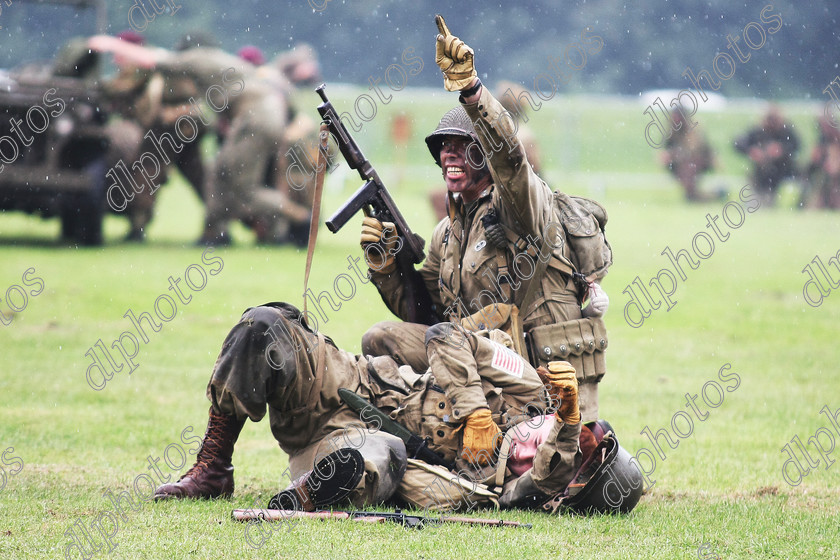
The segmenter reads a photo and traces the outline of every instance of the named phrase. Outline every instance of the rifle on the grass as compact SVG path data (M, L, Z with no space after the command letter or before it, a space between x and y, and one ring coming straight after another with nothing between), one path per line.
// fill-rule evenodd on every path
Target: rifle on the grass
M409 528L422 528L427 526L451 523L497 527L507 527L531 529L533 524L526 524L514 521L507 521L500 519L490 519L453 516L428 517L405 514L399 510L393 512L325 510L310 512L295 510L251 509L235 509L232 513L233 519L239 521L281 521L304 518L313 519L347 519L370 523L381 523L390 522L399 524Z
M382 222L391 222L395 224L396 232L400 240L399 249L395 257L409 296L408 314L407 321L432 325L439 320L432 315L431 299L419 274L414 270L414 265L422 262L425 258L423 238L412 231L403 217L378 174L352 137L325 93L325 84L321 84L315 90L323 101L317 109L349 167L356 170L364 183L333 215L326 223L327 227L332 233L336 233L357 213L363 209L371 216Z

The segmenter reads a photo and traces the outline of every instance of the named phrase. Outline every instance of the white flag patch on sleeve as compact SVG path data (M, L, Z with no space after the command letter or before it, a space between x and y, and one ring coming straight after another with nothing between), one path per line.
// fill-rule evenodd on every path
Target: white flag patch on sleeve
M524 370L524 363L522 358L514 351L498 343L494 342L494 352L491 364L493 368L518 378L522 378Z

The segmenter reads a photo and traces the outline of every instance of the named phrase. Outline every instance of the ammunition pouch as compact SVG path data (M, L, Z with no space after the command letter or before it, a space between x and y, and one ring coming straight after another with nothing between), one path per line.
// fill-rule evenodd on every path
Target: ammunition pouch
M598 383L606 372L605 351L608 345L607 333L603 320L599 317L578 319L565 322L532 328L528 333L528 343L534 366L545 365L552 361L568 361L575 369L579 382Z
M390 414L391 418L425 439L429 448L443 457L447 461L454 462L459 448L460 438L457 429L461 423L450 422L452 411L451 403L441 388L434 384L434 378L429 375L423 375L414 386L414 391L404 398L400 406Z

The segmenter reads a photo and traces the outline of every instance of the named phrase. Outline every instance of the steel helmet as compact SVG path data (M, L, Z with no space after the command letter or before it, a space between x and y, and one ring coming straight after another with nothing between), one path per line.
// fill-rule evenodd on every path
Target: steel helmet
M631 455L621 446L612 430L608 429L591 456L592 460L582 466L559 501L561 506L581 514L600 513L628 513L636 506L643 492L643 476L638 467L631 462ZM596 425L596 429L605 426L609 428L609 423L599 421L600 426Z
M460 136L469 138L478 143L478 138L475 129L471 120L462 106L457 106L444 114L435 130L424 139L436 163L440 166L440 153L441 147L444 137L449 136Z

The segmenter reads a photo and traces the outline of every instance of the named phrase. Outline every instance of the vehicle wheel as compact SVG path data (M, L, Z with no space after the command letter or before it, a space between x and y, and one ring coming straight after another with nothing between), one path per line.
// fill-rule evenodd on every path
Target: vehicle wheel
M71 201L69 196L65 196L62 200L61 217L61 237L63 241L71 241L74 239L75 223L74 209L76 205L74 200Z
M104 242L102 233L105 204L106 165L103 158L88 165L85 169L91 180L91 189L87 192L68 196L62 206L61 218L63 238L76 241L79 245L88 246L99 246Z

